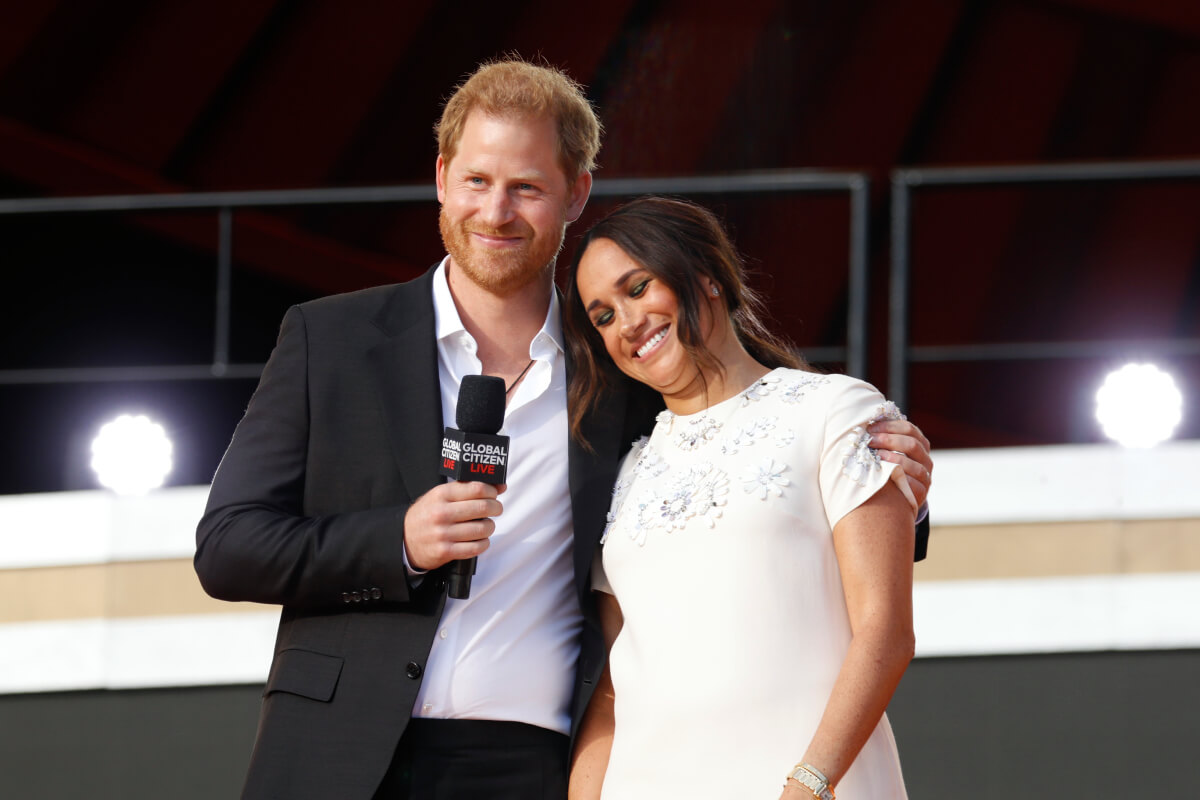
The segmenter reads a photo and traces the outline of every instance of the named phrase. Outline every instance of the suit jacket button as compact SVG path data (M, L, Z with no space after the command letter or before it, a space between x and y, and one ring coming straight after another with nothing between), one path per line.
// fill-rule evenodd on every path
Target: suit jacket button
M344 592L341 596L343 603L351 603L352 599L350 594Z
M370 589L371 599L376 600L380 600L382 597L382 591L377 587Z
M358 591L351 592L352 601L356 603L361 602L362 598L362 594Z
M406 667L406 673L407 677L414 680L420 677L423 671L422 666L416 662L409 662Z

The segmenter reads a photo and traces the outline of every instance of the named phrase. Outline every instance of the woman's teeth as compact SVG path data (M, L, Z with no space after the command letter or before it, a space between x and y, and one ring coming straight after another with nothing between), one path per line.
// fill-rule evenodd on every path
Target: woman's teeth
M635 352L638 358L642 357L664 339L669 329L664 328L652 337Z

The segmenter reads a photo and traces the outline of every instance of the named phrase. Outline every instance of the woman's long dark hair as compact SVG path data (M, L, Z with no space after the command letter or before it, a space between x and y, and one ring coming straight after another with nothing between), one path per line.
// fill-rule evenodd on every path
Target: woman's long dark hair
M716 216L706 208L682 199L646 196L618 208L595 224L583 237L568 268L564 324L572 370L568 388L571 435L587 446L580 429L583 418L600 404L606 389L621 377L584 308L576 281L579 264L591 242L607 238L675 294L679 307L676 335L687 353L703 371L723 373L723 364L704 346L699 312L705 302L700 278L707 277L718 286L739 342L753 358L769 368L782 367L809 369L790 343L769 331L761 320L766 315L761 297L746 284L744 264Z

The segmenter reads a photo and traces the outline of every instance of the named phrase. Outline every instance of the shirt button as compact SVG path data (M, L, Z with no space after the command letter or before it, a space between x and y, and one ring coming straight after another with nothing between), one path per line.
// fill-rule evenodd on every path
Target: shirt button
M433 709L433 705L430 703L425 703L422 707L422 711L425 713L430 713Z
M448 635L448 630L446 629L442 629L439 634L440 639L446 639Z

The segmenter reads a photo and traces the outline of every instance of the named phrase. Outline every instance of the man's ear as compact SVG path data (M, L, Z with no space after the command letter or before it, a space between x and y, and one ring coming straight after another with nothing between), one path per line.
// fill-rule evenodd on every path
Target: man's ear
M586 170L570 185L566 218L569 223L574 222L580 217L589 197L592 186L592 174Z
M444 170L446 165L441 154L439 154L436 161L435 174L435 181L437 192L437 197L440 204L444 204L445 200L445 181Z

